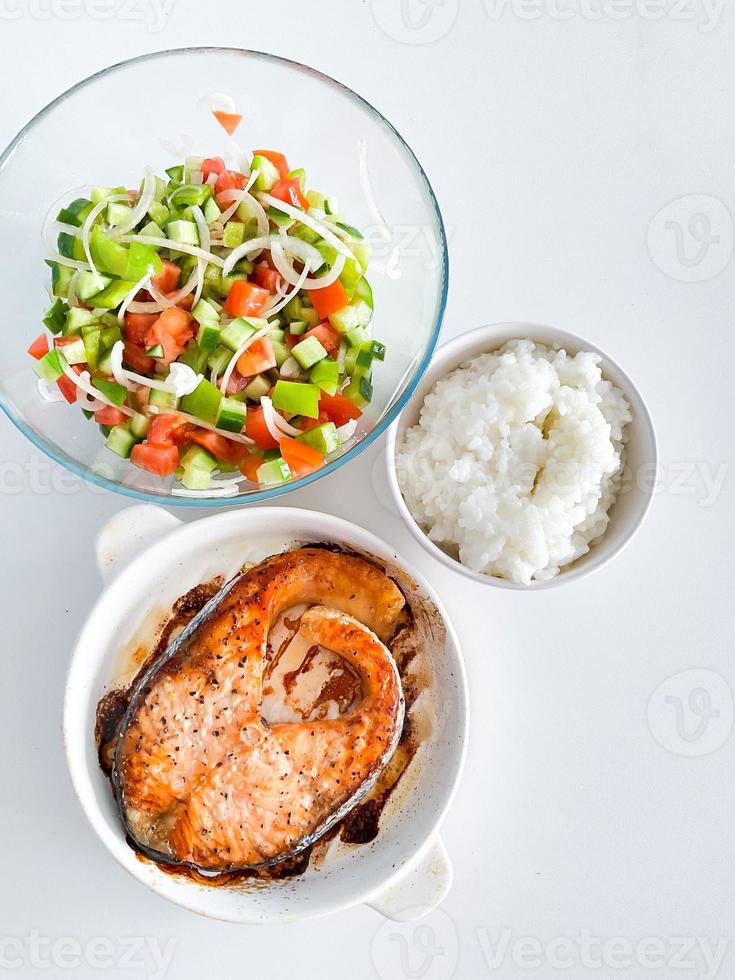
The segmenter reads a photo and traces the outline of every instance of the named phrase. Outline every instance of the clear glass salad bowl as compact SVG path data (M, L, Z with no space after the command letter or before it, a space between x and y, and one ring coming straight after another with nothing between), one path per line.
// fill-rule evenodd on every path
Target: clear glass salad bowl
M6 245L2 266L5 301L4 328L0 337L0 403L8 416L33 443L54 460L96 484L140 499L212 506L267 499L309 483L345 464L386 429L413 392L431 358L442 322L447 292L447 253L443 223L432 188L416 157L391 124L369 103L334 80L297 63L262 53L235 49L197 48L157 52L110 67L63 93L28 123L0 157L0 224ZM238 147L248 155L262 145L286 152L292 166L304 166L311 185L335 196L346 219L362 231L374 251L368 274L374 293L373 335L387 346L386 356L373 373L374 394L357 441L313 474L266 490L244 481L234 495L185 498L172 494L172 479L155 476L110 452L94 420L87 421L78 406L42 399L27 347L39 332L48 299L49 270L43 263L57 235L42 232L61 206L94 185L137 187L146 165L158 174L190 155L231 157ZM233 105L244 117L232 140L213 117L212 110Z

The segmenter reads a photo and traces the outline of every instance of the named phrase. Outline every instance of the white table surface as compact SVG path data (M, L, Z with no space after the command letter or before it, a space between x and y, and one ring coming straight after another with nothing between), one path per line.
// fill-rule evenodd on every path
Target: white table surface
M485 588L454 575L423 552L387 502L382 439L345 470L278 502L334 512L386 537L431 580L442 596L463 640L474 708L467 772L442 833L456 869L454 886L442 908L417 927L388 925L366 906L315 923L247 928L205 921L151 894L115 864L82 816L67 775L60 735L63 684L73 641L101 586L91 553L95 531L128 501L90 489L38 456L7 420L0 423L4 677L2 682L0 970L16 976L253 977L349 978L610 977L735 976L735 855L732 728L734 538L733 505L733 262L735 41L733 13L699 0L550 2L486 0L408 0L403 21L397 0L250 3L132 0L0 0L0 143L5 144L29 117L69 85L110 63L164 47L219 43L268 50L314 65L348 84L381 109L410 142L433 182L450 232L451 280L444 338L485 322L515 319L551 323L588 337L621 362L643 390L657 425L662 461L661 488L643 531L617 560L588 580L533 596Z

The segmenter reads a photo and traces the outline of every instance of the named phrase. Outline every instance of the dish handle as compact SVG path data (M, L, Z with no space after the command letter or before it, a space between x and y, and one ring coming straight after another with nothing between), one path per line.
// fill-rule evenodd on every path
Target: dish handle
M95 541L95 552L98 568L105 584L109 583L138 553L182 524L181 520L163 508L155 505L141 504L126 508L112 517L97 534Z
M439 836L434 836L417 861L409 866L396 880L366 903L372 908L387 918L396 921L410 921L418 919L432 911L443 901L451 887L453 876L452 866L447 851Z

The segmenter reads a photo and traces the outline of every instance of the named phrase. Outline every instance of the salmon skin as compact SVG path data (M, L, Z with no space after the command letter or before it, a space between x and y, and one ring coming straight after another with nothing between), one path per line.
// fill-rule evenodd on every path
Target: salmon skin
M404 718L404 699L396 664L384 644L393 636L405 602L400 590L382 571L358 557L305 547L270 558L234 579L206 604L135 687L119 731L112 776L123 824L136 845L152 859L214 873L260 868L285 861L311 845L360 801L374 784L399 742ZM309 645L321 646L342 656L360 679L361 697L357 705L335 719L270 724L260 715L268 633L279 614L298 605L309 607L300 618L299 631Z

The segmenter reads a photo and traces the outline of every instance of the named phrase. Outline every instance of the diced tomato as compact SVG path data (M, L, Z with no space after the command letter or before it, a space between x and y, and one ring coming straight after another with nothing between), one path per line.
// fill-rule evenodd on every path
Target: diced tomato
M177 307L183 310L188 311L192 308L194 299L194 295L191 293L183 298L177 303Z
M297 344L302 340L302 336L293 334L287 332L284 337L284 343L286 347L290 350Z
M319 341L328 353L338 348L341 341L341 334L327 321L319 324L306 332L300 339L305 339L313 336Z
M133 396L134 402L132 407L137 408L138 411L143 411L148 404L151 390L150 388L144 385L138 385L135 389Z
M132 371L142 374L152 373L155 368L155 361L145 354L145 349L140 345L129 342L125 342L124 346L123 361Z
M69 335L67 336L54 337L54 347L57 349L73 344L82 339L79 335Z
M219 459L238 466L248 452L247 447L243 444L227 438L214 432L191 425L187 430L187 436L188 440L196 443Z
M95 421L102 425L111 426L117 425L127 421L128 416L117 407L106 405L95 412Z
M284 435L279 441L281 453L293 475L299 477L309 474L320 468L324 461L324 456L316 449Z
M269 291L261 287L243 280L236 279L232 284L224 305L224 309L227 314L234 317L249 316L258 317L263 311L270 296Z
M206 182L211 173L219 175L225 170L225 164L223 159L215 157L217 158L204 158L201 169L203 181Z
M255 278L257 285L274 293L277 287L280 283L281 279L280 274L276 271L272 269L265 263L261 263L256 266L255 271Z
M164 348L164 357L157 359L168 365L178 357L194 334L193 318L185 311L174 306L163 311L150 328L146 336L146 347L150 348L160 343Z
M179 464L179 449L173 445L161 445L145 442L134 446L130 457L133 464L159 476L168 476L174 473Z
M178 444L178 438L184 429L188 427L186 422L176 413L164 413L151 416L148 429L147 440L158 445Z
M228 135L232 135L239 125L242 119L242 115L235 113L228 113L221 110L213 110L213 115L228 134Z
M346 291L338 278L335 282L328 286L313 290L306 290L321 321L326 319L329 315L338 311L348 304L349 300Z
M257 470L263 461L262 457L253 453L249 453L240 465L240 471L250 482L258 483Z
M234 171L224 170L219 176L215 184L215 194L218 195L228 190L238 189L240 190L244 188L247 182L247 177L243 174Z
M158 313L134 313L126 312L125 317L123 331L126 341L139 346L144 346L147 332L153 324L158 318Z
M255 156L256 154L269 160L277 168L280 179L285 179L288 175L290 168L284 154L276 151L263 149L253 150Z
M351 400L342 394L336 394L332 397L323 391L320 393L319 405L320 413L324 413L329 420L339 427L352 419L359 419L361 416L361 412Z
M174 263L164 258L162 262L163 267L161 272L152 278L152 282L158 290L164 293L168 293L176 289L179 282L181 271L179 267Z
M43 332L32 342L27 351L30 356L38 360L42 358L49 350L47 335Z
M76 402L78 393L78 390L75 384L65 375L64 375L57 379L57 385L61 393L68 403L72 404Z
M239 358L237 362L237 369L243 377L250 377L268 370L276 366L276 357L270 340L265 336L254 342Z
M272 188L270 192L271 196L295 207L300 207L307 211L309 205L307 199L302 192L300 182L298 178L286 178L278 181Z
M247 413L246 419L245 434L251 439L259 449L277 448L278 443L273 437L265 424L262 408L258 407L253 408L249 407Z

